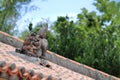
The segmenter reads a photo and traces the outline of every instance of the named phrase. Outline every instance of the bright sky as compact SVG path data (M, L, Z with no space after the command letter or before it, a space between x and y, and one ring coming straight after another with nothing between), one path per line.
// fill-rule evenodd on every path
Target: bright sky
M25 30L23 29L27 28L27 23L29 23L31 21L33 24L34 25L39 22L42 21L46 21L41 18L43 18L48 19L49 17L50 23L54 22L57 18L59 16L64 16L68 15L69 17L73 17L74 21L76 18L77 14L81 12L81 9L85 7L86 8L90 11L92 11L96 9L93 4L93 1L95 0L47 0L43 1L39 0L35 0L28 5L30 6L35 5L33 6L39 7L37 8L39 9L30 11L23 16L17 23L20 27L18 28L21 30Z

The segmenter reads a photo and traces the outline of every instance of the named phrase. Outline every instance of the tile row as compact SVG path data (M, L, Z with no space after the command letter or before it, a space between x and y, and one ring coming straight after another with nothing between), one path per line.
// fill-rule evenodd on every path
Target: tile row
M56 78L51 75L47 76L42 73L38 72L40 73L36 73L34 70L30 69L28 70L23 66L18 66L14 63L8 63L5 61L0 61L0 77L3 78L10 80L25 80L23 79L28 80L62 80L60 78Z

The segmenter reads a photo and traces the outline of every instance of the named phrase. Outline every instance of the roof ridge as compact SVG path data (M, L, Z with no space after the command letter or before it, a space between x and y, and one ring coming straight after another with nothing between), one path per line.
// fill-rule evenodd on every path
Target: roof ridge
M17 53L14 53L14 49L16 48L10 46L10 45L5 44L1 42L0 43L0 59L9 63L13 62L18 66L24 66L27 70L31 70L32 68L35 72L39 72L39 71L48 76L49 76L49 74L53 76L54 78L54 76L59 79L61 78L64 79L68 78L66 79L69 80L76 80L74 79L78 80L82 78L82 79L87 80L93 80L93 79L87 76L83 75L79 73L77 73L73 71L58 65L51 62L47 62L53 67L49 69L49 68L44 67L44 64L43 66L39 65L39 61L36 61L37 58L35 58L35 62L37 63L31 62L30 61L25 59L27 57L31 59L33 57L29 57L29 56ZM3 70L3 71L7 71L7 68L6 68L4 69ZM13 70L14 66L14 64L12 68ZM24 57L23 59L20 57ZM8 72L4 72L5 74ZM46 80L45 78L42 80ZM13 76L15 76L14 74ZM51 78L50 76L49 78ZM1 70L0 72L1 73ZM1 75L0 76L1 78Z
M110 80L108 79L116 80L120 80L120 78L115 77L106 73L95 69L91 67L87 66L83 64L81 64L79 63L64 57L54 53L55 52L47 51L47 55L46 56L48 60L56 64L60 65L69 69L76 72L81 73L88 76L98 80ZM20 48L22 46L23 42L23 41L13 36L10 36L10 35L0 31L0 41L9 45L16 47L16 48Z

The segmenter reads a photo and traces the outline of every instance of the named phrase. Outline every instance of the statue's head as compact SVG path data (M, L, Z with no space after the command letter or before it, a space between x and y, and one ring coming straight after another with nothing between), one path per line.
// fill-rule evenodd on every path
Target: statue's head
M48 24L47 23L42 25L44 26L38 31L37 36L38 34L40 38L45 38L46 36L46 35L48 28Z

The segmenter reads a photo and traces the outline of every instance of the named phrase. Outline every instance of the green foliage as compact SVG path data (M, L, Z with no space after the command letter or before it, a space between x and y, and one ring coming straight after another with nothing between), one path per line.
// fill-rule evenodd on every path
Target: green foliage
M94 0L96 1L94 4L99 12L100 12L100 15L97 15L96 12L92 11L93 12L88 12L88 10L84 8L82 9L82 13L79 13L77 16L78 20L75 22L71 20L70 19L68 16L63 17L63 16L58 17L58 18L51 27L52 30L48 31L47 33L47 37L49 44L49 50L50 50L68 58L72 59L84 64L88 65L92 67L103 71L115 76L120 77L120 2L111 1L107 0ZM39 29L41 25L40 23L39 25L32 29L33 32L37 32Z
M111 33L111 28L107 29L105 29L98 32L100 33L94 34L93 34L89 36L85 39L85 42L83 42L86 47L85 47L84 51L83 56L79 56L74 59L76 60L83 63L95 68L106 72L113 75L117 75L118 76L120 72L120 70L117 69L120 68L120 63L119 65L120 59L119 61L120 55L120 50L119 45L115 45L118 44L119 44L118 39L118 35L116 35L114 31L112 32ZM116 42L117 40L117 44Z
M60 54L66 57L73 59L75 55L74 52L76 50L74 40L75 42L75 34L77 33L73 33L78 30L75 30L74 26L75 26L73 21L70 21L68 17L67 16L65 17L58 17L57 21L55 22L53 28L56 34L55 40L54 41L55 43L53 44L57 44L54 46L58 49L55 50L55 52ZM51 43L50 45L52 45Z
M70 20L69 21L69 17L58 17L57 21L54 23L53 28L55 36L54 38L52 37L50 41L50 46L52 46L50 50L54 51L55 52L68 58L72 59L90 66L108 73L116 76L120 76L120 37L120 27L119 23L120 21L119 9L120 3L117 3L113 1L105 0L96 0L96 2L94 4L101 13L100 15L97 15L96 12L92 11L93 12L88 12L87 9L83 8L81 13L77 15L78 19L77 23Z
M14 28L16 24L17 19L20 17L20 12L19 14L20 9L23 4L26 4L30 2L30 0L1 0L0 3L0 30L8 33L12 35L13 35L14 31Z
M19 37L20 39L25 40L26 37L30 34L29 30L24 30Z
M40 29L45 23L40 22L40 23L37 24L31 31L31 32L36 33L40 30Z
M42 26L46 24L42 22L39 22L35 27L31 26L34 25L30 22L27 29L23 31L19 37L19 38L24 40L26 37L27 36L31 33L33 33L37 34L37 32L42 28L40 27L44 27ZM51 32L49 30L47 34L50 35L48 37L52 36Z
M120 20L119 20L120 15L117 15L120 13L119 9L119 5L120 3L115 3L114 1L104 0L96 0L96 1L95 5L100 12L102 12L103 13L99 16L95 15L95 14L89 15L93 12L85 13L84 14L85 10L83 10L83 13L77 15L79 20L80 21L76 22L80 24L80 27L85 27L86 37L83 38L85 38L83 42L82 40L83 45L80 46L83 47L84 47L82 53L83 54L82 56L80 55L76 57L75 58L76 61L86 64L90 66L108 73L116 76L120 77L120 44L119 46L120 42L120 24L118 23ZM91 22L91 25L87 25L90 24ZM89 18L91 19L90 21ZM86 16L87 14L87 18ZM88 16L90 15L90 17Z
M31 31L32 31L33 28L32 27L33 24L31 22L28 27L30 32Z

